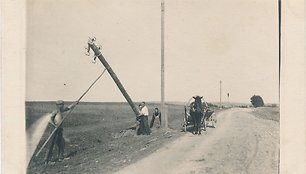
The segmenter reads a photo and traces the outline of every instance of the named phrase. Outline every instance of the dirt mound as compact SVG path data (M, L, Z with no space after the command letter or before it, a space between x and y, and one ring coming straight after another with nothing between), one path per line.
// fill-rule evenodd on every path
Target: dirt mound
M116 140L117 138L126 137L137 136L136 131L131 129L127 129L129 130L123 130L118 133L113 133L113 136Z

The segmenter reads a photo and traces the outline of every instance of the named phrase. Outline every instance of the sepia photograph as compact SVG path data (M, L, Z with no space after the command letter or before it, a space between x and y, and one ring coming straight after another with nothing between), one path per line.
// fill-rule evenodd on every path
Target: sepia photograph
M24 142L23 156L17 159L23 163L23 173L34 174L78 173L85 174L115 173L120 174L140 173L191 174L268 174L291 173L286 167L292 167L291 162L305 160L306 153L294 159L283 157L291 153L283 150L288 145L305 141L305 112L293 113L284 106L292 99L305 111L304 102L299 99L306 92L282 94L288 92L287 83L296 84L296 80L285 80L290 71L283 63L291 62L281 57L287 55L299 57L298 53L291 53L288 44L290 35L281 33L291 30L283 25L289 23L283 12L290 11L296 7L278 0L273 1L259 0L190 0L58 0L25 0L24 30L24 70L22 110L24 117L18 117L23 127L23 138L18 140ZM294 123L294 127L304 132L297 141L287 141L286 137L294 137L294 131L286 132L291 128L286 122ZM305 80L298 80L301 85L291 91L298 91L305 86ZM300 173L304 168L297 165L293 173ZM305 61L293 61L297 65L305 66ZM306 148L305 142L295 148ZM306 73L303 68L298 74Z

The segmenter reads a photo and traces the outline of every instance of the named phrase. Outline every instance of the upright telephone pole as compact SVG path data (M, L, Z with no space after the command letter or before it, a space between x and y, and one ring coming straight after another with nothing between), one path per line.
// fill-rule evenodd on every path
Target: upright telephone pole
M230 95L231 94L227 93L227 101L229 107L229 99Z
M281 44L281 31L282 33L281 26L282 26L281 21L282 21L281 16L281 0L278 0L278 35L279 33L278 38L278 50L279 66L279 76L278 83L279 81L278 86L279 86L278 91L278 102L280 105L280 92L281 88L280 90L281 82L281 47L282 49Z
M222 99L222 81L220 79L220 104L219 105L221 106L219 106L221 109Z
M168 119L165 104L165 94L164 96L165 87L164 76L165 78L164 71L164 12L165 14L164 0L162 0L161 3L161 110L163 121L163 126L166 130L168 127Z

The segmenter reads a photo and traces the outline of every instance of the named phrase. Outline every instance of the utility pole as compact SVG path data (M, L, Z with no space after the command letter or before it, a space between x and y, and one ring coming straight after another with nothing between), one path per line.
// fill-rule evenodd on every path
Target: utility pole
M281 16L281 0L278 0L278 35L279 33L278 38L278 55L279 63L279 67L278 67L279 69L278 74L279 72L278 87L279 87L278 90L278 102L280 105L280 92L281 88L280 90L281 84L281 47L282 49L281 40L281 31L282 33L281 26L282 26L281 21L282 21Z
M230 95L231 94L227 93L227 101L229 107L229 99Z
M97 57L99 59L109 73L112 78L116 84L118 88L121 92L127 101L134 112L136 116L136 117L140 115L140 113L139 109L134 103L131 98L126 91L119 79L110 66L100 51L100 48L96 46L95 42L95 38L89 38L87 52L88 50L88 56L91 48L93 51L95 56L94 61Z
M165 69L164 64L164 12L165 14L164 0L161 0L161 110L163 121L163 126L166 130L168 127L168 119L165 104L165 81L164 83L165 79L164 70Z
M220 102L219 106L221 109L222 99L222 81L220 79Z

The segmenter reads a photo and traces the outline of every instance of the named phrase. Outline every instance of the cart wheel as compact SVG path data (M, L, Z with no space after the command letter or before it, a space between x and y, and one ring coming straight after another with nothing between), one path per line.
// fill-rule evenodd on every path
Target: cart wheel
M183 120L184 122L183 126L184 132L187 132L187 118L186 120L187 114L187 110L185 105L184 109L185 109L184 115L185 113L184 118Z
M215 114L213 114L212 117L212 124L213 128L216 128L217 119Z
M207 123L205 117L204 119L204 125L203 123L204 127L204 131L206 131Z

